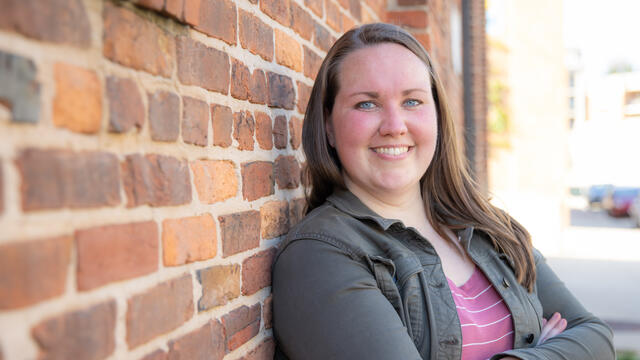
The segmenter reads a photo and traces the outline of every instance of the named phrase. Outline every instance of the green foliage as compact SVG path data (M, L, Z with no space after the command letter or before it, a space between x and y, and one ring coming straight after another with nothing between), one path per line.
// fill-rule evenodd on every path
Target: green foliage
M636 354L635 352L629 351L619 351L617 354L617 360L640 360L640 355Z
M488 123L488 130L493 133L501 134L508 133L510 121L508 113L507 97L508 93L508 89L504 83L497 79L490 79L489 84L489 91L488 98L489 102Z

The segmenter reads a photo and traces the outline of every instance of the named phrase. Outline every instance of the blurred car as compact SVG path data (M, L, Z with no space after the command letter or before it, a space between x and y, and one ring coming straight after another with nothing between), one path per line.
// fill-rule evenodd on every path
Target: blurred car
M629 216L629 210L634 199L640 195L640 188L628 187L615 187L606 194L602 200L602 207L607 211L610 216L619 217Z
M630 216L635 220L636 227L640 227L640 195L638 195L632 202L629 211Z
M590 208L596 205L601 205L603 198L613 189L613 185L607 184L600 185L593 185L588 189L587 196Z

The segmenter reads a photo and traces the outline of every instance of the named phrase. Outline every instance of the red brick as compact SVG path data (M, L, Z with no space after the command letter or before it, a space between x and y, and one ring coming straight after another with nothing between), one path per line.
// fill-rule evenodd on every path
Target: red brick
M109 107L109 132L122 133L129 131L134 126L139 129L143 126L145 116L142 98L137 85L132 79L120 78L109 76L106 84Z
M352 15L358 20L362 20L362 11L361 4L360 0L349 0L349 10ZM343 31L349 30L343 26Z
M277 107L292 110L295 104L295 92L293 86L293 82L291 78L287 76L271 72L267 72L267 82L269 91L268 94L268 105L271 107Z
M272 195L274 192L273 165L271 162L263 161L256 161L242 164L241 177L242 175L243 197L245 200L252 201L262 197Z
M0 214L2 214L4 210L4 185L3 176L2 163L0 160Z
M260 20L260 19L245 11L240 10L240 26L239 36L242 47L247 49L253 53L258 55L268 61L273 59L274 46L273 35L273 31L271 27Z
M186 161L163 155L151 154L143 156L139 154L127 155L122 167L123 171L123 184L128 200L127 207L133 207L147 204L151 206L166 206L187 204L191 201L191 189L188 169Z
M267 93L266 78L264 73L261 69L257 69L253 71L251 76L249 88L249 101L252 103L262 104L266 104L267 100Z
M290 141L293 149L298 149L301 144L302 130L302 120L296 117L292 116L290 119L289 124Z
M207 46L188 37L179 37L177 43L177 51L178 77L181 83L188 85L193 85L224 94L228 93L230 78L230 71L229 56L224 52Z
M294 156L284 156L280 155L275 161L275 167L276 181L278 188L283 189L294 189L298 187L300 183L300 178L301 172L300 167L297 161Z
M179 126L180 121L179 104L179 97L172 92L160 90L148 95L149 113L149 124L151 139L155 141L172 142L178 139L180 129Z
M347 10L349 9L349 0L336 0L341 7Z
M184 21L184 14L183 12L185 4L184 5L184 0L166 0L166 3L164 5L164 12L172 16L180 21Z
M206 34L224 41L229 44L236 45L236 33L237 13L235 4L229 0L187 0L185 3L184 13L185 21L196 29Z
M138 0L135 4L155 11L162 11L164 7L165 0Z
M289 217L290 227L292 227L298 223L305 215L306 201L303 197L298 199L294 199L290 201L289 210Z
M43 240L13 243L0 246L0 293L4 295L0 296L0 310L15 309L31 305L61 295L65 292L68 265L70 260L71 238L67 237L57 237Z
M290 17L289 0L260 0L260 9L267 15L281 24L287 27L290 25Z
M3 0L0 15L0 29L21 33L28 37L50 42L66 44L87 49L91 44L91 28L86 10L81 0L51 0L43 2L38 0Z
M427 51L431 51L431 43L430 39L429 34L412 34L422 45Z
M279 64L286 66L298 72L302 72L303 62L302 57L302 53L299 42L279 29L276 29L275 35L276 39L276 59Z
M240 265L236 264L228 265L214 266L197 271L197 278L202 287L202 295L198 302L198 311L208 310L214 307L223 305L227 303L232 299L237 298L240 294Z
M154 75L158 75L169 78L173 71L175 59L175 46L174 39L156 25L138 16L128 9L116 6L109 2L105 2L103 17L104 24L103 43L103 53L105 57L127 67L148 72Z
M85 359L96 360L103 359L112 354L115 348L116 303L113 299L87 308L66 313L44 320L32 328L32 335L40 350L38 359Z
M168 345L169 349L167 360L173 360L189 359L196 360L222 359L226 353L225 346L225 340L224 329L219 321L210 321L200 328L190 332L175 340L170 341Z
M276 248L271 248L258 253L244 260L242 266L242 295L251 295L262 289L271 285L271 267L273 263L276 252Z
M326 52L328 52L330 48L334 41L333 37L329 32L322 24L316 23L315 25L314 40L314 44Z
M213 131L213 145L223 147L225 148L231 146L232 142L232 130L233 118L232 111L229 107L215 104L211 104L211 115Z
M127 303L126 326L126 338L129 348L134 348L160 335L178 327L188 320L193 316L192 281L189 274L162 283L130 298Z
M287 118L283 115L277 115L274 121L273 134L274 140L274 144L277 149L285 149L287 146Z
M291 28L303 38L306 40L310 41L312 37L314 28L313 24L314 24L313 20L310 14L299 5L295 1L290 3L291 9Z
M263 322L265 329L271 329L272 327L272 318L273 298L272 294L268 294L270 295L264 300L263 311Z
M260 302L250 307L244 305L234 310L222 317L222 323L224 327L226 336L226 342L228 351L232 351L236 349L258 334L260 326L261 316L260 318L261 308Z
M247 355L243 356L240 360L269 360L274 358L275 348L275 344L274 339L270 337L261 343L254 349L250 351Z
M220 224L223 252L223 258L248 250L259 247L260 238L260 212L253 210L220 216L218 218Z
M120 203L119 169L116 157L111 154L96 152L85 152L75 153L65 150L49 150L29 148L22 151L16 161L17 165L22 177L21 189L22 199L22 210L29 211L67 207L74 208L93 208L103 206L113 206Z
M263 112L257 111L255 112L256 128L256 138L259 145L261 149L266 150L270 150L273 148L272 135L272 128L271 117L267 114Z
M149 354L148 354L139 360L167 360L167 353L160 349L159 349L155 351Z
M75 66L61 63L54 64L54 74L56 86L56 90L53 102L53 122L56 126L68 128L71 131L90 134L100 131L102 112L102 90L100 82L95 72Z
M235 166L232 161L224 160L198 160L191 163L191 168L194 175L194 181L200 202L207 204L211 204L235 197L238 189L238 180L235 173Z
M233 114L234 126L233 136L238 143L238 149L243 150L254 150L254 137L253 137L255 126L255 122L251 113L247 111L242 111Z
M248 68L244 64L237 60L233 59L232 58L231 90L230 92L232 97L242 100L247 100L249 97L250 88L249 90L251 74Z
M201 146L206 146L208 141L209 108L206 102L204 101L188 97L183 97L183 108L182 131L182 138L185 143Z
M297 81L297 92L298 94L296 103L298 111L303 115L306 111L307 105L311 94L312 88L304 83Z
M305 46L303 46L304 56L304 75L314 80L318 72L322 63L322 58L319 56L312 50Z
M289 207L288 202L283 200L284 201L270 201L266 203L260 208L261 220L261 235L263 239L275 238L284 234L289 230L289 224L288 220L289 216Z
M401 26L402 26L420 29L423 29L427 27L427 12L423 10L410 10L408 11L391 11L387 12L387 22Z
M84 291L99 287L112 282L130 279L154 272L158 269L158 234L156 222L151 221L143 222L102 226L76 231L75 235L77 248L77 285L79 290Z
M325 7L327 16L326 18L326 22L331 28L337 32L342 32L342 18L340 10L338 6L334 2L330 0L325 0Z
M165 266L175 266L208 259L215 257L217 250L217 239L215 222L213 218L210 214L206 213L199 216L194 216L176 219L165 219L162 224L163 230L162 234L163 260Z
M426 5L428 2L428 0L396 0L398 1L398 5L402 6L421 5Z
M318 17L322 18L323 16L323 6L324 0L305 0L304 2L306 6L314 12Z

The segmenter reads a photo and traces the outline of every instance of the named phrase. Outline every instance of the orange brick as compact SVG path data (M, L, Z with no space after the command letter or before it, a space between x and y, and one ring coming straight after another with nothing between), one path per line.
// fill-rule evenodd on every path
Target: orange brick
M260 9L267 15L281 24L288 27L290 24L290 17L289 0L260 0Z
M64 127L76 132L85 133L95 133L100 130L102 114L102 90L99 79L94 71L85 69L71 65L60 63L54 65L54 74L56 85L56 92L54 97L53 112L53 123L57 126Z
M331 28L337 32L342 32L342 18L341 13L338 6L334 2L330 0L325 0L325 7L327 15L326 22Z
M224 41L229 44L236 45L236 35L237 13L235 3L229 0L186 0L184 6L185 21L190 24L196 29L206 34Z
M289 214L289 207L287 201L271 201L266 203L260 208L261 222L261 235L263 239L275 238L284 234L289 230L289 224L288 220Z
M211 204L231 198L236 195L238 188L238 180L235 173L235 166L233 162L225 160L199 160L191 163L191 168L193 172L195 185L200 201L207 204Z
M276 29L275 35L276 39L276 59L279 64L286 66L298 72L302 72L303 65L301 48L299 42L279 29Z
M410 10L406 11L389 11L387 14L387 21L394 24L401 26L409 27L419 29L425 29L427 26L427 12L422 10Z
M353 20L348 16L343 14L342 17L342 28L344 32L345 32L351 29L356 26L356 22Z
M272 133L272 128L271 117L267 114L263 112L257 111L255 112L256 128L256 138L261 149L267 150L271 150L273 148Z
M306 6L312 10L318 17L322 18L324 10L323 9L323 0L305 0L304 2Z
M273 29L270 27L255 16L245 11L241 10L239 20L240 25L239 30L239 36L242 47L247 49L253 53L258 55L268 61L273 59L274 46L273 39Z
M314 27L314 23L312 18L310 14L302 7L295 2L291 2L291 28L303 38L309 41L313 34Z
M215 222L212 216L208 213L202 215L176 219L167 219L163 221L163 232L162 236L164 265L168 266L174 266L212 258L216 255L217 249L217 239Z
M210 309L214 307L223 305L240 295L240 265L236 264L230 265L214 266L197 271L197 277L202 287L202 295L198 302L198 310L202 311Z

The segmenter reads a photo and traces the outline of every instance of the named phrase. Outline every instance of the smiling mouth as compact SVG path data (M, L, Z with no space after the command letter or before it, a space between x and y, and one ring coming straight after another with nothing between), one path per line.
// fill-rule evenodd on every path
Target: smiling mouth
M373 151L379 154L390 155L395 156L403 154L409 151L410 147L406 146L400 146L398 147L384 147L372 148Z

